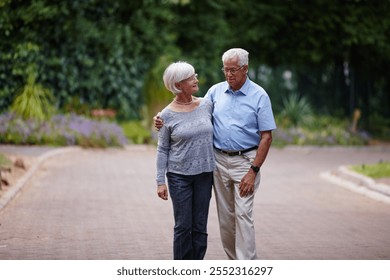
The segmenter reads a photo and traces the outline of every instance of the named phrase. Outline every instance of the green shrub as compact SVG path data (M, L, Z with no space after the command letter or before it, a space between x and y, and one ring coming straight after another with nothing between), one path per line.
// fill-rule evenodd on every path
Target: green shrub
M30 67L28 71L28 76L26 85L24 87L17 91L17 95L13 102L11 107L12 111L19 115L24 119L34 119L38 121L46 120L51 116L54 111L54 106L52 105L53 99L52 93L46 88L39 84L36 84L36 73L34 67Z
M279 147L287 145L318 145L322 146L339 145L367 145L370 139L368 134L364 132L353 133L349 130L348 121L328 116L317 116L311 115L307 121L298 126L291 127L289 124L283 123L283 117L279 115L275 117L278 127L273 133L273 145Z
M151 135L152 137L150 130L149 130L142 126L141 122L139 121L127 121L129 122L124 122L119 125L123 128L122 129L124 134L133 144L143 144L150 143L151 141Z
M309 121L312 115L312 109L309 103L305 97L299 97L298 94L291 94L286 97L282 99L283 108L280 114L280 120L282 120L283 126L297 126L302 125Z

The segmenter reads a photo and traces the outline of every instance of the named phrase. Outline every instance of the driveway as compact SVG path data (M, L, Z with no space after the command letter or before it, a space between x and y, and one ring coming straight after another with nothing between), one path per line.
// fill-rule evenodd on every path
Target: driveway
M156 149L152 146L130 146L125 149L111 149L101 150L76 148L46 159L17 194L0 212L0 259L64 259L68 260L89 259L141 260L146 259L172 259L173 218L171 200L163 201L156 196L155 165ZM320 173L337 169L340 165L377 163L381 160L390 161L390 149L381 147L347 148L288 147L283 149L272 148L261 172L262 180L255 202L255 217L256 239L259 258L268 260L369 259L390 259L390 204L378 201L338 186L320 177ZM209 244L206 259L226 259L220 242L215 203L212 198L209 222ZM39 150L43 155L46 150Z

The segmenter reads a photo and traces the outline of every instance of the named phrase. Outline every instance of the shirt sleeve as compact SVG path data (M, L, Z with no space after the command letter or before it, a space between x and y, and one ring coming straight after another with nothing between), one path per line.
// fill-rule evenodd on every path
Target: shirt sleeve
M204 97L204 99L211 101L213 104L215 97L216 86L219 84L211 86Z
M276 129L276 124L275 122L270 99L268 95L263 95L261 98L259 111L258 112L258 126L259 132L263 131L267 131Z

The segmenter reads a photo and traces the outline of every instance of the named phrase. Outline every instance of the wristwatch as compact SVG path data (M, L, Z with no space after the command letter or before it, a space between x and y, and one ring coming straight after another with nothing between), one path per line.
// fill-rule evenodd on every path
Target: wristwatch
M260 169L260 167L252 165L251 166L250 168L256 173L258 173Z

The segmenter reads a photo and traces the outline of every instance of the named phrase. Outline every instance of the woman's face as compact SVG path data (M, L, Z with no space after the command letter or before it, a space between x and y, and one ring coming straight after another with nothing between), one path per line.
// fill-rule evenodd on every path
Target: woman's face
M183 93L188 93L192 94L197 92L199 90L198 83L198 78L197 80L198 74L197 75L196 73L191 76L190 77L183 80L178 83L180 88L181 89Z
M246 76L248 68L248 66L246 65L240 66L239 63L239 59L237 58L232 58L234 59L229 59L224 61L223 69L225 76L226 80L231 88L235 91L240 89L242 87L246 80Z

